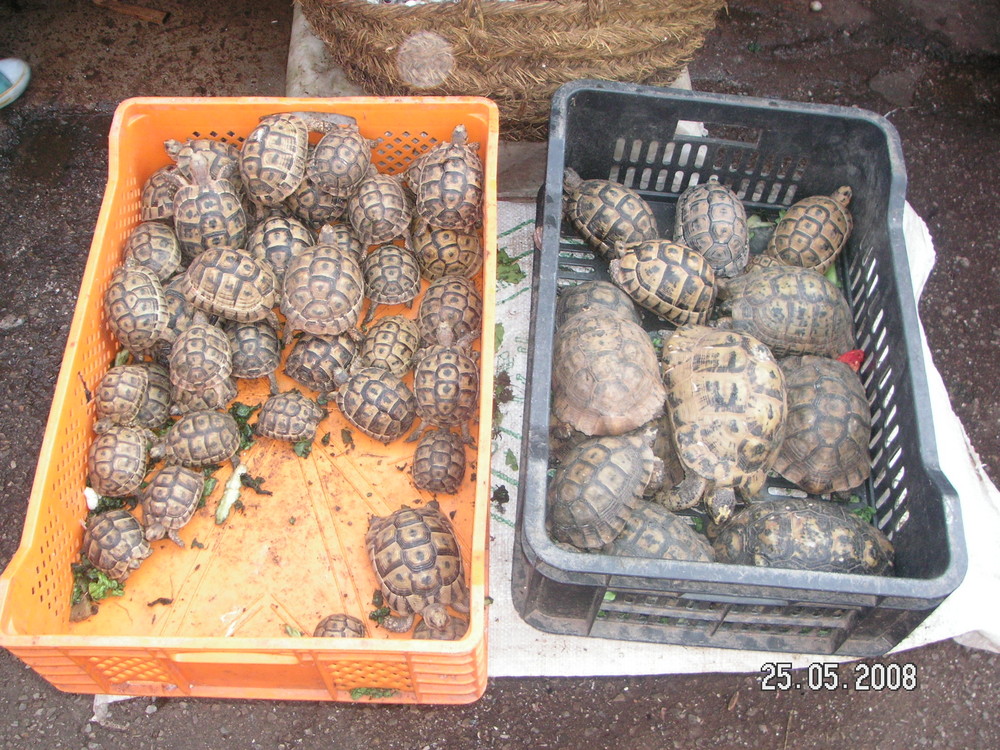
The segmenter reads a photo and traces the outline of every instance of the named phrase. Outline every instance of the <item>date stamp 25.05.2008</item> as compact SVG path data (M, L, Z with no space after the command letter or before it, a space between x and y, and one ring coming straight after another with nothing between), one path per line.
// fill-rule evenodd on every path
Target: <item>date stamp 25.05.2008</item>
M861 692L868 691L912 691L918 688L918 667L912 663L870 663L840 664L833 662L821 662L811 663L807 667L793 670L791 662L766 662L761 667L759 680L761 691L779 691L800 690L823 691L852 690Z

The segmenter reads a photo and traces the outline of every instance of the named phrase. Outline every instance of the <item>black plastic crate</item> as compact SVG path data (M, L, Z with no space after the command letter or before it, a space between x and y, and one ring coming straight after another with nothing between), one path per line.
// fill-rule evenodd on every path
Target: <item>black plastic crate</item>
M908 635L964 578L967 559L957 496L939 468L918 324L902 229L906 176L898 134L885 118L857 109L708 94L597 81L579 81L564 85L553 97L546 178L539 214L544 246L535 258L531 340L513 574L513 602L524 620L537 628L556 633L703 646L859 656L881 656ZM561 220L563 168L573 167L584 178L611 178L639 191L655 210L662 235L670 236L676 199L686 187L714 176L737 192L750 213L774 214L805 196L830 193L843 184L852 186L855 229L840 260L839 272L854 313L858 345L867 355L860 373L872 407L872 477L858 494L875 512L875 523L892 540L896 551L896 576L880 577L745 566L614 557L557 548L545 531L552 344L557 287L607 275L604 267ZM685 135L684 121L703 124L708 135ZM788 490L772 481L767 491L780 495Z

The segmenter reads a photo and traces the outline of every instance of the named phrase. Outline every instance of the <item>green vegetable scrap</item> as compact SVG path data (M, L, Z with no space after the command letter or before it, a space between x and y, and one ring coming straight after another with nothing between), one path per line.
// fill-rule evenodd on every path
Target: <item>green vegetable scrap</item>
M111 510L125 508L132 510L137 506L138 502L137 498L133 496L117 497L112 497L100 496L97 505L88 515L96 515Z
M353 434L352 431L344 427L341 431L341 439L347 451L354 448Z
M516 456L511 449L507 449L505 456L505 463L512 471L517 472L519 468L517 456Z
M325 446L329 445L331 437L331 433L327 432L322 436L321 440L321 444Z
M875 509L869 506L862 506L851 510L851 512L866 522L871 523L875 518Z
M240 481L242 485L251 489L260 495L273 495L272 491L263 489L261 485L266 481L264 477L253 477L248 473L240 475Z
M293 446L293 450L297 456L304 458L308 458L311 453L313 440L311 439L305 439L295 443Z
M112 366L121 366L126 365L130 361L131 357L131 353L126 350L122 350L117 353L113 361Z
M254 432L252 426L249 425L248 420L255 412L261 408L261 404L253 405L248 405L240 402L236 402L229 408L229 412L236 422L239 430L241 440L240 449L242 451L249 449L254 443Z
M492 494L491 501L497 508L498 512L505 513L506 505L510 500L509 492L505 485L499 485L494 490Z
M351 689L350 696L352 700L359 700L363 697L378 698L386 698L391 697L397 694L396 689L384 688L361 687Z
M495 323L495 350L499 351L503 342L505 334L505 329L502 323Z
M304 633L300 630L289 624L285 624L284 627L285 634L291 637L304 637Z
M390 616L391 611L388 606L382 606L369 613L369 618L380 625L384 619Z
M74 583L71 602L76 605L87 595L91 600L96 601L112 596L124 596L124 590L123 583L110 578L106 573L97 569L89 561L83 560L70 566L73 572Z
M521 269L518 262L510 257L504 250L499 250L497 260L497 279L512 285L515 285L524 279L526 275Z
M826 278L838 288L842 288L842 284L840 280L838 272L835 264L831 264L831 266L826 270L825 274Z

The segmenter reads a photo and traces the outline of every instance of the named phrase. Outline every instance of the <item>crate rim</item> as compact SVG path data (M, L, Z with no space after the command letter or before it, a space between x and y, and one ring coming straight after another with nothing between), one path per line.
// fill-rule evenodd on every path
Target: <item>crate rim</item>
M564 572L635 578L660 578L810 590L927 600L927 608L935 606L957 588L967 573L968 557L966 546L952 544L963 532L958 495L941 469L935 441L920 439L920 456L929 479L941 492L950 564L940 575L929 578L885 577L699 562L608 557L558 549L544 531L544 508L524 502L519 505L522 537L540 561ZM890 185L887 216L890 244L903 252L890 252L895 276L906 281L897 285L902 306L912 311L912 318L919 322L903 234L906 177L899 134L888 119L870 111L857 108L703 92L588 79L564 83L553 95L549 140L565 142L568 115L574 95L590 91L633 94L637 96L761 110L863 120L880 129L900 168L894 171ZM523 496L528 497L548 486L548 418L551 396L549 388L530 387L525 411L526 457L523 462ZM546 294L554 298L558 268L561 211L547 197L562 194L565 148L548 148L542 247L538 267L538 296ZM915 402L926 406L915 413L920 437L935 435L921 337L908 328L903 335ZM529 383L551 383L551 358L535 357L530 366ZM627 574L622 573L622 559L631 565ZM553 330L547 329L541 333L551 342ZM532 415L545 415L545 419L531 419Z

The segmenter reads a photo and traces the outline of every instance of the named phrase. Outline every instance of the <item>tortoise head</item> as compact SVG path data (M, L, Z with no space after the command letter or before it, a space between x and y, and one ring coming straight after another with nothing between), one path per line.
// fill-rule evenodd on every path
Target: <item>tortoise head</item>
M850 186L841 186L832 194L831 198L837 203L846 208L850 202L852 197L852 190Z
M435 630L443 630L447 627L450 620L450 616L443 605L439 603L435 603L428 606L422 610L421 615L428 626Z

